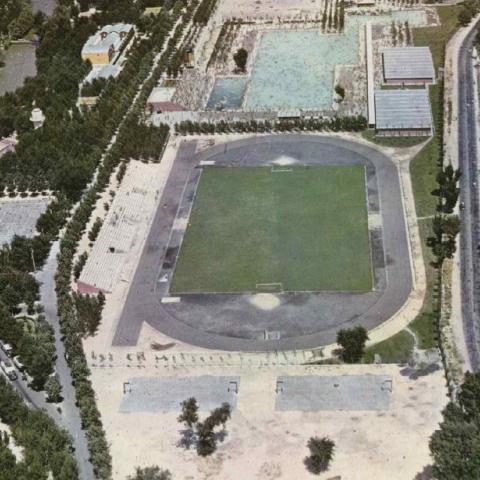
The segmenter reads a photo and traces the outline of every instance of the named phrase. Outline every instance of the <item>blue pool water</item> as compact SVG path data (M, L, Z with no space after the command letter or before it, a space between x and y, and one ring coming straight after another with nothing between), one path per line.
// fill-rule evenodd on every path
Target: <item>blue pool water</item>
M247 77L226 77L216 79L215 83L209 98L207 105L207 109L212 110L217 110L236 109L241 107L244 96L244 94L248 79Z
M243 99L244 110L280 110L303 109L323 110L332 108L334 70L336 65L354 65L359 63L359 36L360 30L368 20L375 24L389 24L393 21L400 22L408 21L411 26L424 24L424 11L402 11L382 16L346 16L344 33L324 35L319 30L297 31L272 31L263 33L255 60L255 65L245 93L245 84L240 85L239 80L246 82L245 78L237 79L225 78L217 80L208 103L209 108L214 108L219 99L223 99L225 108L239 108Z

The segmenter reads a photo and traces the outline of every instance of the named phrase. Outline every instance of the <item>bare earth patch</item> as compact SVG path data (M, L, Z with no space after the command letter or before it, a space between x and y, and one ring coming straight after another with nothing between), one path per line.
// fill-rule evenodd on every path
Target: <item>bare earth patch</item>
M325 479L338 475L345 479L366 480L371 478L398 480L412 479L430 463L428 440L441 418L440 411L447 401L442 370L414 380L402 375L399 367L392 365L324 366L296 366L280 365L231 367L227 375L240 375L237 404L227 428L226 438L218 444L218 451L209 458L198 457L194 449L186 450L178 445L181 427L177 421L178 412L155 412L120 413L119 408L124 397L122 382L138 377L186 377L206 375L224 375L226 369L213 366L189 367L177 365L166 368L131 369L125 367L93 369L92 377L113 458L114 479L124 479L138 465L142 466L157 464L169 469L175 479L220 480L256 479L261 480L302 478L311 478L303 463L307 451L306 444L311 435L328 436L336 443L335 455L329 471L316 478ZM364 411L275 411L277 378L281 375L349 375L353 374L388 375L392 377L393 388L388 409Z
M281 303L280 299L276 295L265 293L261 293L252 296L250 300L251 303L258 308L264 310L272 310L279 306Z

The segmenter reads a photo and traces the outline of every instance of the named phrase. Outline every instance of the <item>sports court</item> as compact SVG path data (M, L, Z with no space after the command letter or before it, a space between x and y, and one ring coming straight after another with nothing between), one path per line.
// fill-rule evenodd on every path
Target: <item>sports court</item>
M277 391L275 410L280 411L296 411L309 412L335 410L361 411L370 410L388 410L393 387L392 382L392 377L387 375L368 375L314 376L284 376L277 379L276 393Z
M129 379L129 381L124 383L124 396L119 410L124 413L133 412L175 412L181 410L181 402L191 397L196 398L200 411L208 411L219 406L224 402L228 402L234 410L240 381L240 376L217 376L205 375L194 377L165 377L161 378L149 377L138 377Z
M36 223L39 216L47 209L50 199L43 197L35 197L33 198L25 198L5 199L0 202L0 245L8 243L13 239L14 235L33 237L36 232Z
M289 167L248 167L228 168L204 167L198 186L186 233L181 248L170 291L174 293L234 293L268 291L280 292L309 291L368 291L372 289L372 270L368 228L365 170L363 165L332 165L316 167L305 166Z

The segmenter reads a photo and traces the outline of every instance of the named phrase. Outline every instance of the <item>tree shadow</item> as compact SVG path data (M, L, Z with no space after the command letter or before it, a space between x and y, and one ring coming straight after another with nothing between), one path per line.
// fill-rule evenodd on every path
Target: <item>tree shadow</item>
M319 465L313 462L312 461L311 457L307 456L308 457L305 457L303 462L307 470L311 473L317 475L328 470L328 464L325 464Z
M181 438L177 444L177 448L178 447L184 448L188 450L193 446L196 444L196 440L194 431L190 428L186 428L188 429L180 430L181 436Z
M224 429L223 429L220 431L215 433L215 438L219 443L223 443L227 437L228 436L228 432Z

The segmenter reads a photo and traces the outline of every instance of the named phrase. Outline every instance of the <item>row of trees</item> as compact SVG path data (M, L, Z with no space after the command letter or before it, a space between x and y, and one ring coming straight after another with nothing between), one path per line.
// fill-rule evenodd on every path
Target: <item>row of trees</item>
M321 23L322 27L322 31L331 30L336 30L343 31L345 23L345 5L343 0L342 0L335 3L335 7L332 2L326 1L324 7Z
M361 116L345 117L336 117L325 119L307 119L301 118L289 120L263 121L259 120L243 121L234 121L228 122L223 120L216 122L197 122L187 121L181 122L175 125L175 132L180 135L209 134L238 133L258 133L281 132L322 131L359 131L364 130L367 126L367 120Z
M210 17L214 11L217 5L217 0L203 0L197 9L194 15L193 20L195 24L199 24L205 26L207 23Z
M443 420L438 430L433 433L430 442L430 448L433 459L433 467L432 472L435 479L440 480L468 480L480 478L480 372L472 373L467 372L463 383L458 392L456 401L451 400L443 412Z
M78 480L78 473L76 463L72 454L73 448L71 440L68 434L56 426L54 422L45 412L30 410L19 396L1 375L0 378L0 420L10 427L12 436L16 444L24 449L23 459L17 462L15 458L11 453L9 446L10 441L9 436L2 435L0 442L0 477L9 480L46 480L50 473L54 480Z
M480 11L480 2L477 0L467 0L461 3L462 8L458 15L458 21L461 26L466 26L470 23L474 16L476 16Z
M83 295L74 293L73 296L78 318L80 324L79 328L85 337L88 336L93 336L96 332L100 324L102 316L102 312L105 302L105 297L101 291L97 296Z

